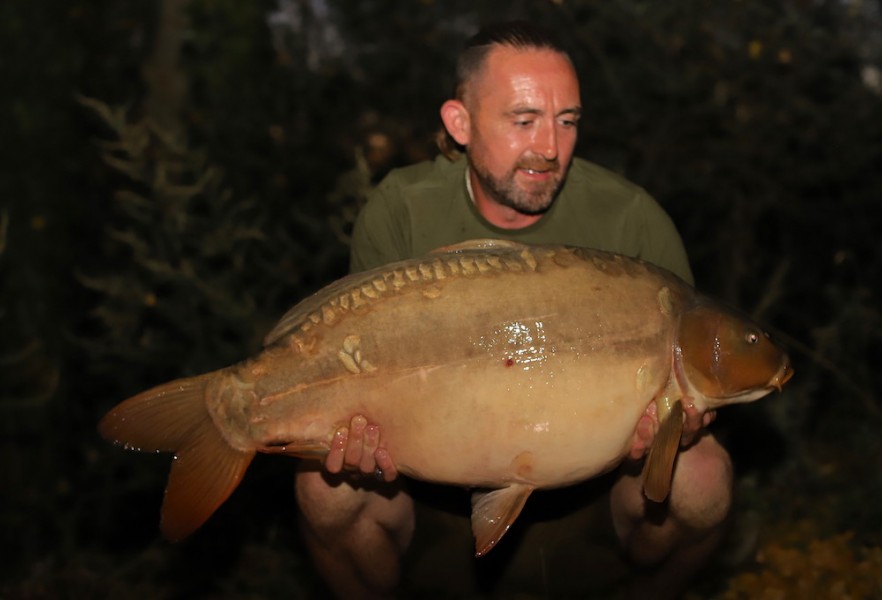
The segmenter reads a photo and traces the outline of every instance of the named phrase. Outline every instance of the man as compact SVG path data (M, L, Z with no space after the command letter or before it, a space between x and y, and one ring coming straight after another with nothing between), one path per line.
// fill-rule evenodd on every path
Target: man
M380 446L380 426L370 425L360 416L339 431L323 472L305 470L298 474L297 489L306 541L318 569L336 594L349 598L394 597L402 580L420 581L426 594L465 595L481 591L542 597L589 592L578 580L605 576L585 542L605 526L638 571L631 581L632 596L650 598L675 597L717 544L731 503L731 466L725 450L701 428L712 418L688 407L683 453L679 457L669 501L657 505L644 498L637 463L651 442L657 422L652 407L636 426L628 464L611 475L565 491L536 493L505 543L481 560L469 558L468 510L447 487L397 481L392 458ZM445 157L392 172L371 195L356 224L353 236L352 269L367 269L467 239L497 237L532 243L559 243L588 246L640 257L669 269L691 282L691 274L680 238L666 214L644 191L598 166L573 157L581 106L577 76L567 53L544 33L525 23L508 23L484 30L470 40L458 63L456 96L442 105L440 113L447 134L466 156L453 160ZM348 468L369 473L379 466L384 482L344 471Z

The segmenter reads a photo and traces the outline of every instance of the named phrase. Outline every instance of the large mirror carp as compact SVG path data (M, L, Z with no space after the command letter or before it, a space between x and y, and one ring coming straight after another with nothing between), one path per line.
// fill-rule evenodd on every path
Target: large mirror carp
M659 502L667 496L682 426L684 402L704 410L757 399L781 387L793 374L787 355L758 325L700 294L670 272L633 258L590 249L484 240L462 244L338 280L293 307L266 337L264 350L252 358L215 372L163 384L124 401L102 419L99 430L106 438L131 449L175 453L162 507L161 530L168 539L179 540L198 528L235 490L256 452L277 453L319 461L327 454L335 430L359 413L381 428L383 442L400 473L423 480L474 488L472 522L478 555L488 552L504 534L534 490L566 486L611 470L625 457L637 423L650 403L656 402L661 424L643 470L646 496Z

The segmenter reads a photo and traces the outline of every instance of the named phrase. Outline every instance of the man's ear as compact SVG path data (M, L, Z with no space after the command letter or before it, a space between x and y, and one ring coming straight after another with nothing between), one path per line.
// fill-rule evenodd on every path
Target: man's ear
M470 116L462 101L450 99L443 103L440 110L440 115L446 129L453 139L461 146L467 146L470 140L471 134Z

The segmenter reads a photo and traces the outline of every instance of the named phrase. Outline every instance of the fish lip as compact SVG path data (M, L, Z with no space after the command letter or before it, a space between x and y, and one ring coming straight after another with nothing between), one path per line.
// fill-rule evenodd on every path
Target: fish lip
M779 370L772 379L769 386L770 388L775 389L779 392L781 392L784 384L788 382L794 376L794 371L789 360L785 360Z

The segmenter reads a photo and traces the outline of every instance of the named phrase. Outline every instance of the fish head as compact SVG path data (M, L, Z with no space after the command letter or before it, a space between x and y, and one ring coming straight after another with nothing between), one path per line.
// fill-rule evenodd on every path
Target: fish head
M782 387L794 374L787 352L762 328L746 316L703 298L682 313L679 326L678 339L679 371L688 382L689 393L708 409L730 404L754 401Z

